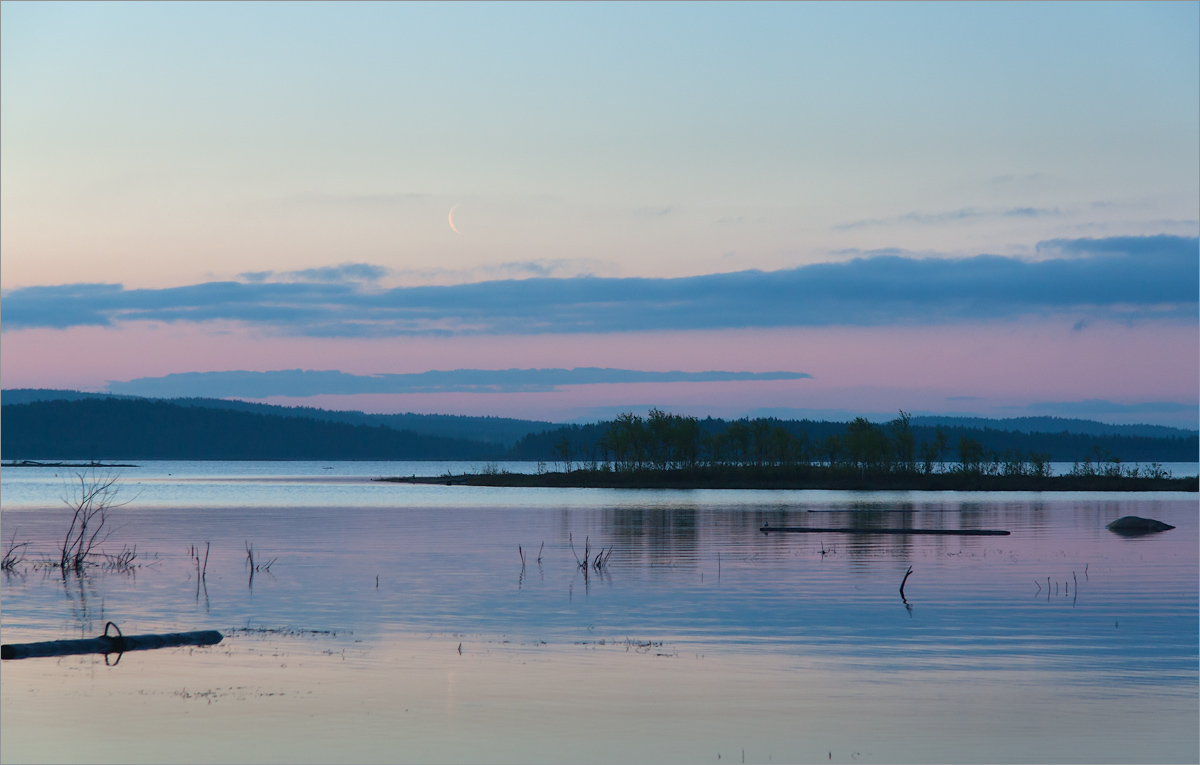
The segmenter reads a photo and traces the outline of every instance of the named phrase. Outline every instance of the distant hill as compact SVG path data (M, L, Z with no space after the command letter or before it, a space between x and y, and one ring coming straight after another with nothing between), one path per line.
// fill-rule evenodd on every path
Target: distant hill
M48 389L13 389L0 392L0 402L6 405L43 401L112 398L142 400L160 400L177 405L239 411L287 417L304 417L318 420L387 427L396 430L410 430L419 434L471 440L499 444L510 448L524 435L559 426L549 421L530 421L509 418L407 413L403 414L369 414L358 411L328 410L310 407L290 407L235 400L204 398L150 399L131 396Z
M527 434L559 426L551 422L528 421L508 418L429 414L369 414L357 411L327 410L310 407L290 407L233 400L198 398L163 399L175 405L248 412L289 417L303 417L325 421L386 427L396 430L409 430L420 434L463 439L498 444L509 447Z
M1158 438L1183 437L1197 435L1197 431L1165 426L1145 424L1133 424L1117 425L1082 419L1051 417L1024 417L997 419L969 417L929 416L913 416L911 424L931 427L944 426L1015 431L1026 433L1060 433L1064 432L1086 435L1110 435L1143 436Z
M559 423L511 418L409 413L399 414L370 414L352 410L330 410L301 406L292 407L234 400L207 398L146 399L137 396L52 389L10 389L0 392L0 402L7 404L29 403L33 401L72 400L105 398L161 400L180 405L224 409L282 416L296 416L354 424L381 425L400 430L411 430L417 433L497 443L512 447L524 436L565 427ZM1075 418L1041 417L992 418L940 416L913 416L913 426L941 426L1029 433L1070 433L1084 435L1118 435L1160 438L1182 438L1197 435L1197 431L1165 426L1141 424L1117 425ZM800 420L781 417L779 421L812 423L829 421Z
M964 436L979 441L984 448L1000 454L1012 449L1023 453L1036 452L1049 454L1051 460L1065 462L1082 461L1093 455L1096 448L1107 458L1114 457L1124 462L1196 462L1200 451L1200 438L1194 434L1165 437L1157 437L1138 435L1094 435L1072 432L1025 432L1014 430L1000 430L990 427L947 426L940 426L953 450ZM919 426L914 423L913 430L917 443L933 440L937 427Z
M4 459L478 459L553 460L564 436L577 460L600 454L597 445L608 423L569 425L504 418L409 414L381 415L202 398L160 400L73 391L15 389L1 392ZM1011 451L1049 453L1051 460L1068 462L1092 457L1095 449L1123 461L1196 462L1200 440L1196 432L1151 425L1111 425L1085 420L1039 417L996 420L981 418L913 417L912 422L916 444L933 440L939 426L948 438L952 459L960 437L969 437L998 454ZM810 445L846 433L846 422L768 419L772 427L781 426L795 435L806 434ZM701 430L711 435L723 431L734 421L708 418L699 421Z
M268 415L224 409L187 406L156 400L89 397L72 400L37 401L0 406L0 458L16 460L127 460L152 459L237 460L471 460L504 458L505 449L500 445L420 434L386 427L325 421L309 417Z
M23 404L38 401L47 401L60 400L73 401L87 399L119 398L126 399L139 399L143 397L69 390L51 389L7 389L0 392L0 404Z

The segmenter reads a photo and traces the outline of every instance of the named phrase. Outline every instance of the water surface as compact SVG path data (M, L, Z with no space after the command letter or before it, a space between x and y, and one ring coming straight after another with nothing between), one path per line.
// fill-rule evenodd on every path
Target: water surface
M120 470L129 504L113 513L109 552L137 544L139 569L66 578L29 564L2 580L4 643L94 635L112 618L128 633L220 628L228 637L217 647L126 654L114 668L98 656L4 662L0 722L4 760L213 761L730 762L898 762L1195 762L1199 757L1197 500L1194 494L1095 494L504 489L371 483L371 475L456 472L481 466L380 463L174 463ZM65 528L61 478L44 469L13 469L0 474L3 532L49 554ZM763 525L1008 529L1010 537L762 535ZM1127 513L1155 517L1178 527L1163 534L1127 539L1105 530L1104 524ZM585 547L612 550L606 567L579 568ZM206 578L199 580L189 547L211 545ZM271 569L249 576L246 545ZM902 600L898 584L912 567Z

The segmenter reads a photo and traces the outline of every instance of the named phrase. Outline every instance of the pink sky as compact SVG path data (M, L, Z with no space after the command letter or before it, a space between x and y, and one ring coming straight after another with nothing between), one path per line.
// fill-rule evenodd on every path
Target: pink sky
M780 381L601 385L575 386L549 393L462 393L335 396L271 400L275 403L380 411L407 411L494 415L559 420L589 416L593 408L656 405L699 414L732 415L763 407L876 411L978 412L1007 417L1031 413L1011 408L1035 403L1102 399L1118 403L1195 402L1200 381L1200 330L1182 323L1093 324L1076 331L1065 322L1015 322L937 327L805 328L580 335L471 336L444 338L332 339L271 336L233 326L134 324L118 330L87 327L64 330L35 329L4 333L0 380L5 388L30 387L102 389L107 381L198 371L303 369L334 369L357 374L423 372L431 369L598 366L663 371L789 371L810 373L814 379ZM1168 421L1147 414L1138 421Z

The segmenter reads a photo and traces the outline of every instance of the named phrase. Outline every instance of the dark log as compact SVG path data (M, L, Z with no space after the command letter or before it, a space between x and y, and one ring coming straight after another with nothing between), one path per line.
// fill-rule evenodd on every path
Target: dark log
M1010 535L1010 531L1004 530L974 529L917 529L895 528L830 528L808 527L779 527L763 526L759 530L765 534L773 532L796 533L828 533L861 534L920 535L982 536L999 536Z
M223 635L218 631L212 630L177 633L124 636L119 633L115 636L108 636L108 624L104 635L95 638L72 640L64 640L19 644L7 644L0 647L0 657L4 660L90 654L107 654L190 645L197 646L213 645L223 641Z

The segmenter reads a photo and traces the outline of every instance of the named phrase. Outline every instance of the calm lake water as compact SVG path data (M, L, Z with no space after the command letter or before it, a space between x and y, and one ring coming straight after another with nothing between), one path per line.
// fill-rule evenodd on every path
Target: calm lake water
M4 662L0 696L0 756L4 761L563 762L1196 762L1200 757L1200 579L1196 494L1098 494L500 489L372 483L370 477L479 470L467 463L270 463L152 462L118 472L126 505L112 512L108 553L136 545L139 566L131 574L100 570L66 579L36 564L52 553L69 520L61 501L69 471L26 467L0 472L0 535L31 542L29 560L1 581L3 643L93 636L111 619L127 634L218 629L227 635L219 646L128 653L113 667L98 655ZM761 534L770 525L1006 529L1007 537ZM1127 539L1104 529L1106 522L1133 513L1178 526L1162 534ZM603 570L578 568L585 545L612 550ZM189 547L211 545L206 577L200 581ZM249 575L246 544L271 570ZM897 590L910 565L904 602Z

